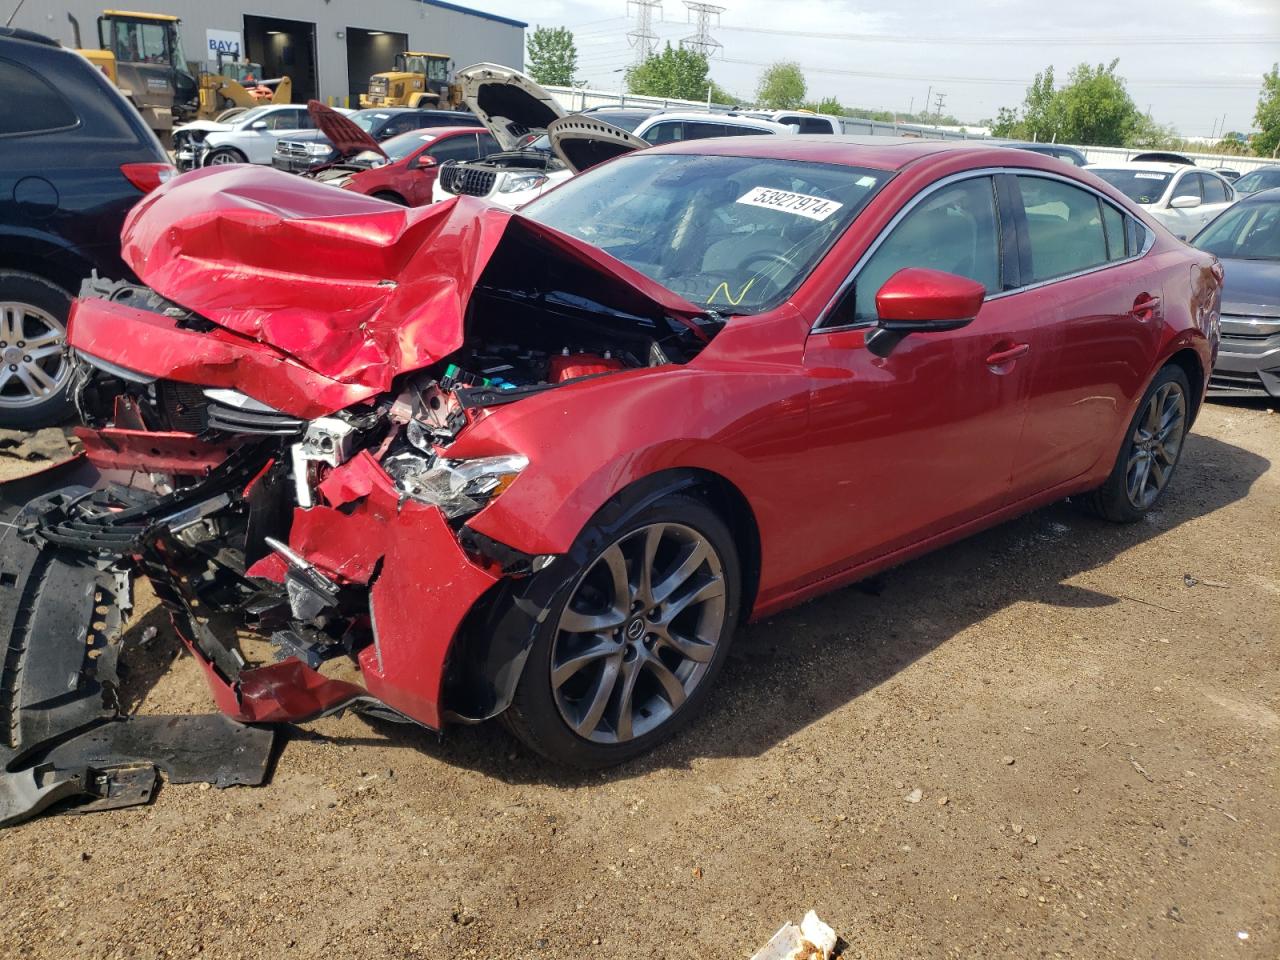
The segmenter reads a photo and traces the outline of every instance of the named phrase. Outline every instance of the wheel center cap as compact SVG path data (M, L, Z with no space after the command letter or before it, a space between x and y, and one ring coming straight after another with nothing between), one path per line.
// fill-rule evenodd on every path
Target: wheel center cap
M646 624L642 618L634 618L627 626L625 632L627 639L634 641L638 641L644 635L646 628Z
M18 364L22 359L23 355L23 351L15 346L12 346L5 349L3 357L5 364Z

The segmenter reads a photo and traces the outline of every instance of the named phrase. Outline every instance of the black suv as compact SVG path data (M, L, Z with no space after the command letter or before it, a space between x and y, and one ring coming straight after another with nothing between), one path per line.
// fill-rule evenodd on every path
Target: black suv
M69 413L70 362L64 349L67 316L72 298L92 269L112 278L132 276L120 259L120 231L127 212L143 195L175 173L160 143L121 93L85 59L48 38L25 30L0 27L0 188L0 428L32 428L58 422Z
M483 127L481 121L468 111L459 111L407 108L367 108L346 115L375 140L380 142L413 130L447 126L468 126ZM339 159L337 152L325 135L318 130L306 130L278 140L272 158L273 167L293 173L301 173Z

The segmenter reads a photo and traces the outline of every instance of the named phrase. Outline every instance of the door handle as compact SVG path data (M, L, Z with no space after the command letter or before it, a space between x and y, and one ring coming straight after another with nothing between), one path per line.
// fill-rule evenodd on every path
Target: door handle
M1000 366L1025 356L1030 350L1029 344L1021 343L1002 349L994 351L987 356L985 362L989 366Z
M1141 323L1155 318L1160 307L1161 302L1160 298L1143 292L1137 296L1130 314Z

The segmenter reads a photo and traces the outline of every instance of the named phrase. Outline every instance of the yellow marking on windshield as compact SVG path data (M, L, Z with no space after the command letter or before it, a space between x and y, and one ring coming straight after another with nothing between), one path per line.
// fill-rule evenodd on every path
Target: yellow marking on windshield
M727 281L723 281L713 292L706 302L708 305L712 305L718 296L722 293L729 305L736 306L740 305L747 294L755 282L756 277L753 276L741 289L736 298L731 294Z

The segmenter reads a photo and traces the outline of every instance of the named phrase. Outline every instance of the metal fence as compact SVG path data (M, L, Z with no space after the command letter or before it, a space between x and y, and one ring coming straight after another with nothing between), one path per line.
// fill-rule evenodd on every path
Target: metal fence
M569 113L597 107L615 106L671 110L697 110L723 113L742 108L710 102L647 96L591 89L548 85L544 88L556 97ZM902 136L933 139L975 139L980 135L916 124L900 124L846 117L841 117L843 132L850 135L877 136Z
M732 105L690 100L644 96L611 91L559 86L546 86L547 90L553 94L570 113L596 107L614 106L659 109L701 110L722 113L738 109ZM906 123L894 123L842 116L841 124L846 135L958 140L987 139L985 134ZM1194 153L1186 153L1197 165L1210 168L1225 167L1245 173L1262 167L1280 164L1280 159ZM1070 145L1083 152L1090 162L1124 161L1145 150L1140 149Z

